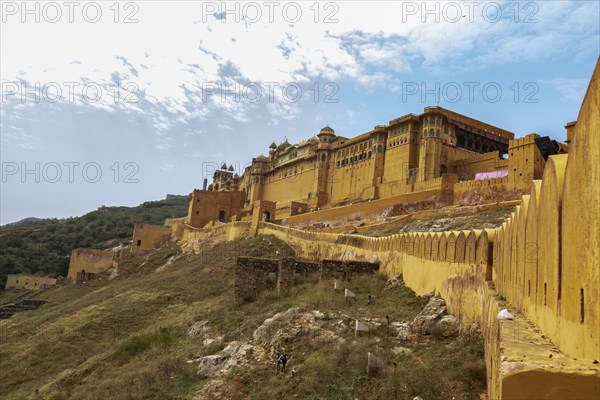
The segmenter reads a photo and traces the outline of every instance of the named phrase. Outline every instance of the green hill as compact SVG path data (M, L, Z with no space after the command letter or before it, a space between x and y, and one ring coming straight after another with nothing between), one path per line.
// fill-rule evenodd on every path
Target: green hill
M0 227L0 289L4 289L7 274L32 274L39 273L54 276L66 276L71 250L80 247L103 248L131 239L134 224L138 222L153 224L163 224L166 218L186 216L188 207L188 196L168 196L163 200L146 202L136 207L101 207L97 210L79 217L64 219L36 219L28 218L19 222Z

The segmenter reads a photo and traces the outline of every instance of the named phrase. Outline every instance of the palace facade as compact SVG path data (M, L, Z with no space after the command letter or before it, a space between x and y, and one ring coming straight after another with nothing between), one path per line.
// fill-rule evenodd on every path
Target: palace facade
M408 114L391 121L386 125L377 125L370 131L352 138L337 135L332 127L326 126L315 136L295 144L272 142L267 155L256 156L241 176L225 164L214 174L212 183L204 190L194 190L191 195L188 222L191 226L202 227L211 221L224 222L250 218L256 205L262 202L264 219L272 220L323 209L420 192L451 202L456 195L480 186L483 181L501 190L520 194L532 180L540 178L548 155L566 151L566 145L535 134L516 140L514 133L440 107L426 107L421 115Z

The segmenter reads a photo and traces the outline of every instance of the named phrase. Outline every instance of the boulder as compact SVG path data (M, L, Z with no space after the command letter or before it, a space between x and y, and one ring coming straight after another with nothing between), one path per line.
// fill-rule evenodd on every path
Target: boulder
M446 304L444 300L438 297L431 297L424 308L415 318L411 324L411 331L415 333L423 335L438 334L444 337L448 337L458 333L459 327L459 322L454 316L447 315Z
M438 331L441 336L445 337L449 337L458 334L459 330L459 322L454 316L450 315L444 315L438 323Z

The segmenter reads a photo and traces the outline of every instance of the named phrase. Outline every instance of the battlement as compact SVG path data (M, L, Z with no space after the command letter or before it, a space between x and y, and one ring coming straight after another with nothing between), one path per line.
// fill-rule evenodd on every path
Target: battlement
M535 139L540 137L540 135L533 133L531 133L522 138L514 139L509 141L509 149L512 148L528 145L535 144Z

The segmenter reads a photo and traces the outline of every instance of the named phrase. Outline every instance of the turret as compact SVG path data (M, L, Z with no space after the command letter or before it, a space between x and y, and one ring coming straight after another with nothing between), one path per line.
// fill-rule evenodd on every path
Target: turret
M319 138L319 142L326 143L331 143L335 140L336 134L335 136L335 132L331 127L327 126L323 128L322 128L317 136Z

